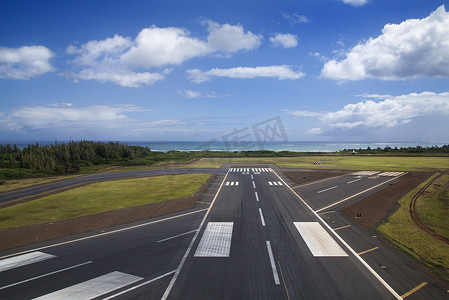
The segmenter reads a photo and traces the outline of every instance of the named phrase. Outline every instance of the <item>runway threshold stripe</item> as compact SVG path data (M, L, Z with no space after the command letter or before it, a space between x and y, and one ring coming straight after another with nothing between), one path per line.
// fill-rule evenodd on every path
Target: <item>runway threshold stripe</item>
M194 256L197 257L229 257L232 237L233 222L209 222L207 225L199 244Z
M34 299L42 300L65 299L71 300L92 299L98 297L141 280L144 278L116 271L81 283L80 283L54 292Z
M348 256L347 254L339 245L321 225L317 222L294 222L295 226L307 245L312 253L315 257L334 257Z
M36 252L33 252L17 256L1 260L0 263L0 272L31 264L56 257L56 256L44 253L39 251L34 251Z

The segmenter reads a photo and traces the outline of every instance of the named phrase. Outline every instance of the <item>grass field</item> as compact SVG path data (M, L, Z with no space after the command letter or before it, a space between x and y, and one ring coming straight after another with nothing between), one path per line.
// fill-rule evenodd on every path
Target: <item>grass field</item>
M24 203L0 209L0 229L19 227L33 224L51 222L59 220L109 211L172 199L185 197L193 195L211 175L209 174L185 174L181 175L171 175L134 179L102 182L71 190Z
M272 163L281 168L325 169L358 170L400 171L433 171L449 169L449 157L404 157L382 156L370 156L366 155L353 156L331 155L319 155L315 156L287 157L271 157L249 158L204 158L200 160L181 167L198 168L219 168L225 163L243 164L248 163ZM321 165L312 164L316 161L321 162Z
M388 220L376 229L391 242L396 247L431 268L443 278L449 282L449 246L426 233L417 226L410 217L409 208L410 199L426 184L422 183L421 185L399 200L400 207ZM428 227L434 230L441 235L448 238L449 228L449 218L446 217L449 213L449 203L448 190L449 176L442 176L434 182L440 186L432 185L429 189L430 193L420 196L415 207L422 222Z

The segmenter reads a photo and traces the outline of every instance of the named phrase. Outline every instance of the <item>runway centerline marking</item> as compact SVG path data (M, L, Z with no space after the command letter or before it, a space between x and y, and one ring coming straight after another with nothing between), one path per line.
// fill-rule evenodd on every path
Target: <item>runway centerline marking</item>
M0 258L1 259L17 255L31 252L49 248L68 244L86 240L94 238L108 235L126 231L146 226L178 218L197 213L209 210L209 208L202 209L174 216L145 223L124 228L119 229L90 236L73 240L68 241L54 244L37 248L30 250L25 251L18 253L7 255Z
M316 217L320 220L341 243L358 259L360 263L364 265L367 270L386 288L396 299L401 300L402 298L375 270L362 258L361 258L343 238L329 226L317 212L312 209L309 204L290 187L276 172L273 172L290 190ZM398 175L395 179L399 177Z
M54 292L34 299L44 300L61 299L68 299L72 300L83 299L92 299L139 281L144 278L116 271L81 283L80 283Z
M395 177L385 181L379 184L362 191L346 198L342 200L336 202L325 207L319 209L314 212L316 213L322 211L339 204L353 198L366 192L376 188L391 181L395 180L402 176L402 175ZM292 191L294 192L293 189ZM300 199L302 199L301 197Z
M271 266L273 274L275 284L280 286L280 282L277 269L274 258L271 246L270 241L266 241L267 249L269 256Z
M317 194L319 194L333 189L338 188L338 186L335 186L328 188L317 192Z
M198 231L196 230L198 229L187 232L183 233L170 237L157 241L157 243L163 242L169 240L185 235Z
M259 212L262 225L263 226L265 227L266 224L265 223L264 217L262 212L261 208L259 208Z
M423 282L411 290L406 293L400 296L403 298L405 298L411 295L416 292L420 289L424 287L424 286L428 284L428 282Z
M347 184L350 184L361 180L361 178L360 178L347 182Z
M69 267L59 270L48 273L38 276L31 278L18 282L5 286L0 287L0 290L8 288L14 286L22 284L28 282L45 277L62 272L79 267L85 265L92 263L92 261L88 261L88 262L83 263Z
M256 182L252 181L253 188L255 189L256 188L255 183Z
M258 194L259 193L255 192L255 196L258 203L259 201L259 199Z

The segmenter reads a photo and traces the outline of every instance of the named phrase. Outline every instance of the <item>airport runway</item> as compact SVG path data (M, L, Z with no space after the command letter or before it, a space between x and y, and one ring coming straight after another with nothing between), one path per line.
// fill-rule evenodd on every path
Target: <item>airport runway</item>
M299 186L293 186L273 168L232 168L212 171L220 174L204 194L200 205L193 210L104 230L7 251L0 253L0 299L263 299L402 299L447 299L447 294L435 281L370 234L365 232L337 213L339 205L358 199L398 181L402 174L382 174L354 173L325 179Z

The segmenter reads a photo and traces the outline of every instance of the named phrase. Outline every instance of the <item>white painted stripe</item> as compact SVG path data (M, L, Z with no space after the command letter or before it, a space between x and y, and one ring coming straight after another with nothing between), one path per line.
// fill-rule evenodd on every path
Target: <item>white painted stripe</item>
M198 230L193 230L191 231L190 231L183 233L173 236L157 241L157 243L163 242L169 240L185 235L187 235L191 233L195 232Z
M274 184L270 181L268 182L271 187L272 185Z
M274 181L273 183L276 187L278 184L278 183Z
M275 283L277 285L281 284L280 283L279 277L274 258L271 246L270 241L266 241L267 249L269 256L271 266Z
M226 182L226 186L229 186L230 182Z
M239 184L239 182L236 182L235 185L238 186Z
M251 179L254 179L253 175L251 173Z
M259 202L259 199L258 194L256 191L255 194L257 202Z
M113 291L143 279L144 278L115 271L111 273L95 278L55 292L34 299L46 300L61 299L77 300L80 299L92 299Z
M207 225L199 244L194 256L197 257L229 257L232 237L233 222L209 222Z
M343 238L339 235L323 220L321 216L308 205L307 202L298 195L277 173L273 171L273 172L288 188L314 215L321 221L344 246L352 253L367 270L373 274L380 283L398 300L402 300L402 298L383 278L362 258L347 244Z
M282 183L278 181L278 185L281 185L282 187Z
M232 183L229 185L234 186L234 182L230 182Z
M167 276L172 274L176 272L176 270L172 270L174 271L169 272L152 279L139 284L128 289L115 294L105 298L102 299L104 300L108 300L113 299L119 296L124 294L141 287L151 283Z
M1 260L0 263L0 272L31 264L38 262L56 257L56 256L37 251L36 252L32 252L30 253L17 256Z
M253 188L256 188L255 183L256 182L252 181Z
M349 184L362 180L359 178L348 182L346 183Z
M318 194L324 192L337 188L339 186L334 186L329 188L328 188L324 190L322 190L317 192Z
M181 270L182 270L184 264L192 249L197 237L198 237L199 233L205 222L218 196L229 173L230 172L227 172L223 179L217 192L201 222L198 228L198 230L195 234L181 260L170 282L161 298L161 300L166 300L170 294L173 287L176 282Z
M330 235L320 224L319 222L294 222L295 226L307 245L314 256L317 257L338 256L339 257L344 256L348 256L347 254Z
M262 226L265 226L266 225L265 222L261 208L259 208L259 212L261 220Z
M54 247L73 243L90 239L98 237L103 236L109 235L134 229L170 220L206 211L208 211L210 207L209 208L201 209L194 211L174 216L145 223L131 226L111 231L93 235L77 239L67 241L37 248L30 250L25 251L18 253L7 255L0 257L1 259L24 253L28 253L32 251L40 250ZM219 187L221 187L223 183Z
M69 267L59 270L48 273L38 276L31 278L18 282L11 284L6 286L0 287L0 290L8 288L14 286L22 284L28 282L45 277L62 272L72 269L88 264L92 263L92 261L88 261L88 262L83 263Z

